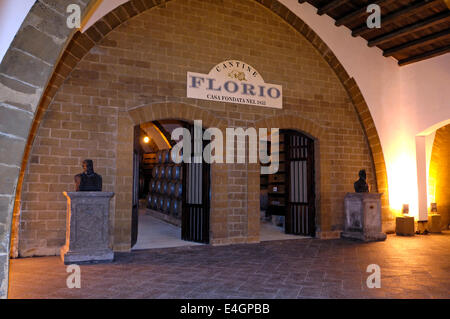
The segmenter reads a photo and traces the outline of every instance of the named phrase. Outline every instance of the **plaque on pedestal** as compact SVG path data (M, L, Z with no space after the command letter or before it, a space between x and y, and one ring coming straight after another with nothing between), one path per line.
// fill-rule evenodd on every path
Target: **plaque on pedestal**
M345 222L344 231L341 235L342 238L346 238L360 240L368 242L369 241L381 241L386 239L386 234L382 232L381 213L381 193L348 193L345 197Z
M66 244L61 249L61 258L65 264L91 262L108 262L114 260L114 254L110 244L109 226L109 202L115 193L109 192L62 192L67 197Z

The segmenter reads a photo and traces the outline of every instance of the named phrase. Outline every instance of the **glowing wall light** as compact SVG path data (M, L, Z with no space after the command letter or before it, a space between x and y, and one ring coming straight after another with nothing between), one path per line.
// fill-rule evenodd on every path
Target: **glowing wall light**
M388 166L389 197L390 206L392 211L398 215L402 215L402 209L404 204L409 204L409 216L418 217L418 205L417 201L418 193L416 169L416 163L415 154L403 153L397 156L396 158L391 160L391 165Z
M145 136L143 140L144 142L144 143L148 144L150 142L150 138L147 136Z
M402 214L404 215L408 215L409 213L409 204L403 204L402 207Z

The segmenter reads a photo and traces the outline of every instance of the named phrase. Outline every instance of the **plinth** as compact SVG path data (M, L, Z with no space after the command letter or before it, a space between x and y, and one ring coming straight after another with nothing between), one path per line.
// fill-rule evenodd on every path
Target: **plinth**
M441 233L441 215L437 214L432 214L428 215L428 228L429 232L434 233Z
M114 192L63 192L67 199L66 234L66 244L61 249L61 258L65 264L93 262L109 262L114 260L114 254L110 244L109 205L110 199L114 196Z
M367 242L372 241L381 241L386 239L386 234L382 232L381 207L381 193L348 193L345 197L345 219L344 232L341 233L341 237L344 238L359 240Z
M401 217L396 217L396 235L405 236L414 236L415 232L415 230L414 217L406 216L399 216Z

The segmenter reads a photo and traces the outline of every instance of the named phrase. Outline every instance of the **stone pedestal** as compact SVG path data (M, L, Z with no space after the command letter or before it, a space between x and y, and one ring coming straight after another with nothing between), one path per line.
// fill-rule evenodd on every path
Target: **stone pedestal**
M62 192L67 198L66 243L61 249L61 258L65 264L92 262L108 262L114 260L114 254L110 244L109 226L109 204L110 200L115 194L111 192Z
M386 234L382 232L381 213L381 193L348 193L345 197L345 221L344 232L342 232L341 237L344 238L360 240L367 242L372 241L381 241L386 239Z
M400 217L396 217L396 235L405 236L414 236L415 232L415 228L414 217L406 216L402 216Z
M429 215L428 216L428 231L432 233L441 233L441 215L437 214L431 214Z

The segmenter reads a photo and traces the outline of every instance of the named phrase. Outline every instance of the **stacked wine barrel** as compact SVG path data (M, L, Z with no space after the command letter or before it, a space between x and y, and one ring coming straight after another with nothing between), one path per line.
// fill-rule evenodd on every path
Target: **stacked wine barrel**
M181 218L182 198L182 165L174 164L171 160L169 149L156 152L157 163L153 168L152 173L152 177L150 181L147 207L154 210L169 214L177 218Z

